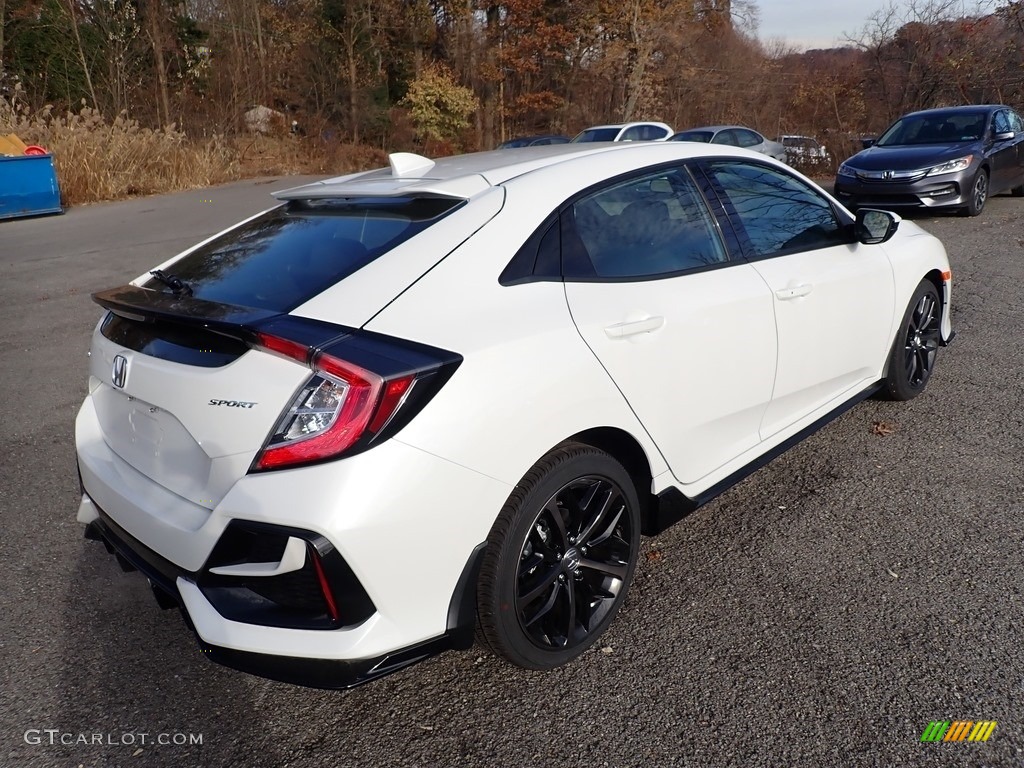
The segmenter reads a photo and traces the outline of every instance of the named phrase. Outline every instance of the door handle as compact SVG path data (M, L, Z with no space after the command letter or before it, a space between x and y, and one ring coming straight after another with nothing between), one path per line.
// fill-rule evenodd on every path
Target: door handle
M612 339L622 338L643 333L647 333L657 330L663 326L665 322L664 316L654 316L640 320L622 322L605 327L605 332L608 337Z
M804 284L796 286L779 289L775 293L779 300L789 300L808 295L812 290L813 286L809 284Z

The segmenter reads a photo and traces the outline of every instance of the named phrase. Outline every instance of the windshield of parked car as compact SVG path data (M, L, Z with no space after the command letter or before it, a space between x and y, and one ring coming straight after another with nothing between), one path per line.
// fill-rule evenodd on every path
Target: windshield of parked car
M713 132L705 131L687 131L675 134L668 140L675 141L686 141L706 143L710 143L713 137Z
M961 112L959 113L935 113L923 115L911 115L900 119L885 132L876 143L877 146L920 145L925 144L945 144L976 141L983 137L986 124L987 112Z
M168 271L188 285L197 299L278 311L289 311L353 273L439 220L463 202L453 198L345 198L318 200L292 200L216 238L167 267ZM146 287L165 291L164 283L156 279L147 281Z
M610 128L594 128L585 130L579 133L576 137L572 139L573 143L610 141L614 141L620 129L615 126Z

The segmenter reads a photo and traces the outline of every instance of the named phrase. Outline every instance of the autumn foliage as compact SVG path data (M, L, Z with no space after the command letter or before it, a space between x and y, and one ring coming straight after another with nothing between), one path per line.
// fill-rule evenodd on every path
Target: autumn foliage
M735 121L772 136L790 132L818 136L840 160L862 135L877 133L898 115L915 108L969 102L1024 103L1024 13L1022 0L1004 3L995 13L964 15L961 5L939 0L923 0L878 11L839 48L800 52L757 38L757 5L751 0L205 0L0 0L0 99L34 116L32 140L86 122L101 142L108 133L141 148L109 156L139 163L171 146L197 153L188 163L162 162L200 180L272 168L316 168L372 162L389 150L442 152L487 149L512 136L544 132L574 133L590 124L654 118L679 128ZM257 105L276 111L295 133L271 138L248 136L243 115ZM377 155L341 150L361 146Z

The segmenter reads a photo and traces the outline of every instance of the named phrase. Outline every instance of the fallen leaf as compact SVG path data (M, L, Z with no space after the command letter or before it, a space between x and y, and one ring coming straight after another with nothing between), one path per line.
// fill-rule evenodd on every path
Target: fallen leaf
M657 562L662 561L663 557L661 552L657 550L649 550L646 555L648 562Z
M884 421L877 421L873 423L872 430L872 434L883 437L892 433L895 431L895 427L892 425Z

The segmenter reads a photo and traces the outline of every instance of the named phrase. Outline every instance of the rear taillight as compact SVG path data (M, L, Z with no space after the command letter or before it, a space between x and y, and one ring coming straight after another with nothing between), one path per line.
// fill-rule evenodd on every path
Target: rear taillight
M369 335L348 336L322 351L313 350L301 344L266 334L257 334L258 347L310 366L315 373L302 387L282 415L263 449L252 465L254 471L269 470L328 460L364 449L400 428L419 411L447 379L461 360L458 356L430 348ZM350 361L349 357L357 358L363 365Z

